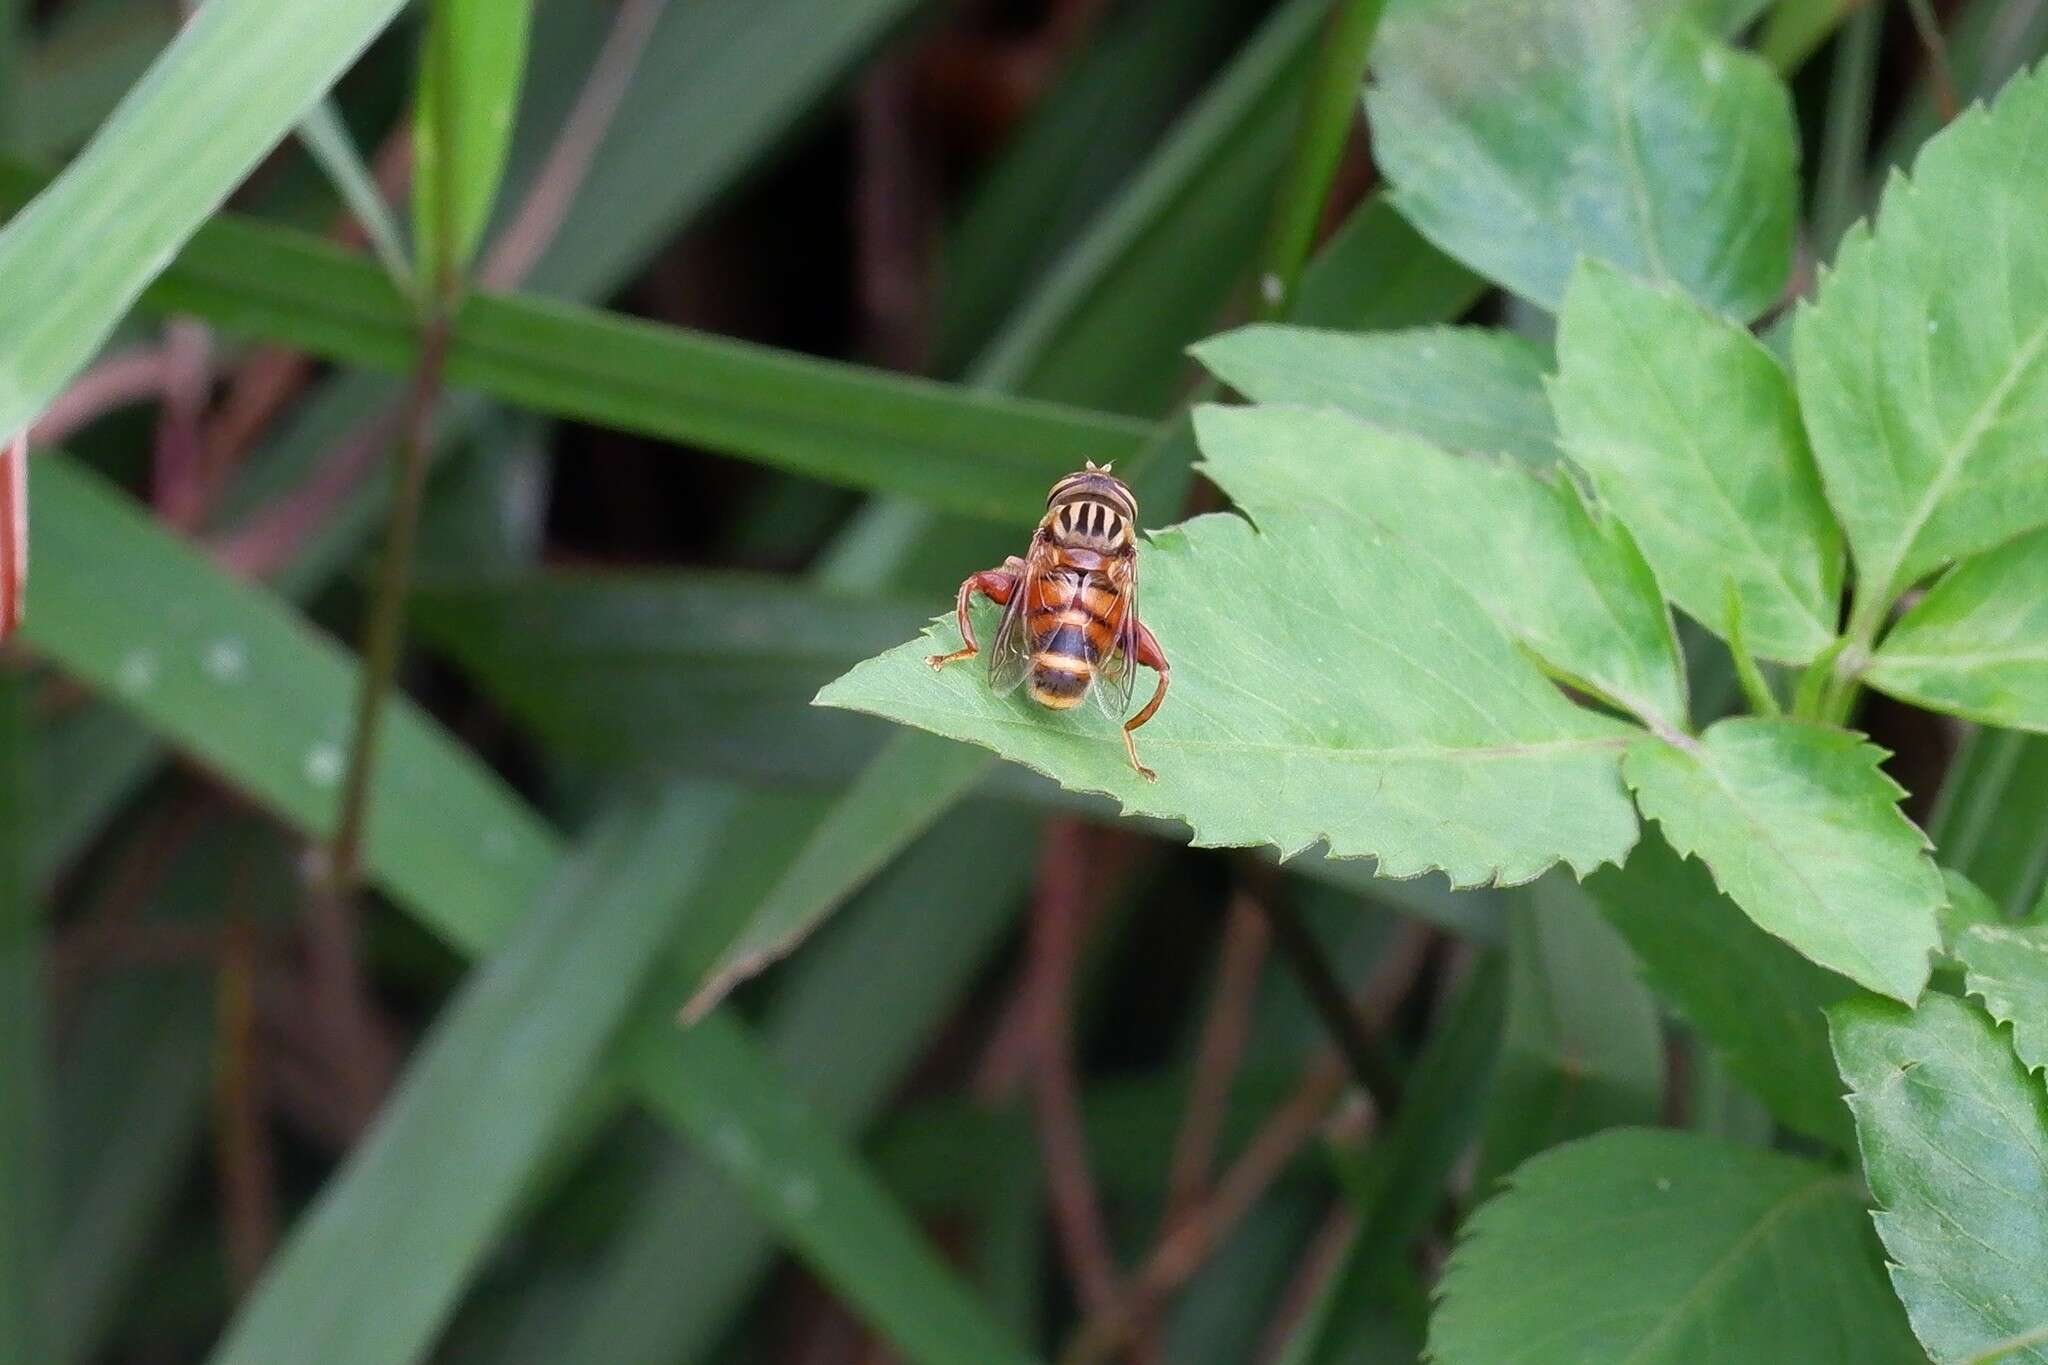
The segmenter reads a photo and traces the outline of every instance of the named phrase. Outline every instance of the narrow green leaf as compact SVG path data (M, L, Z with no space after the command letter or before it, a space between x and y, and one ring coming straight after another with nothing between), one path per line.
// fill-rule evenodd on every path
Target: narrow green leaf
M1843 1106L1827 1034L1824 1009L1855 991L1852 983L1816 965L1750 922L1716 887L1701 862L1677 855L1657 830L1648 828L1622 868L1603 869L1586 883L1595 904L1628 942L1650 985L1787 1127L1847 1151L1854 1144L1848 1112Z
M1674 850L1701 858L1719 886L1755 922L1811 959L1873 990L1907 1002L1917 998L1928 977L1930 953L1939 946L1936 913L1946 895L1922 834L1897 809L1902 790L1878 767L1884 753L1850 733L1797 721L1737 717L1717 723L1698 740L1646 740L1630 749L1622 768L1645 816L1656 819Z
M1482 1160L1473 1188L1483 1194L1524 1159L1567 1141L1609 1128L1656 1123L1663 1109L1664 1047L1656 1007L1637 976L1626 943L1595 915L1578 888L1554 873L1522 894L1510 920L1507 1015L1498 1068L1489 1095Z
M1993 1018L2011 1028L2013 1048L2029 1071L2048 1068L2048 925L2022 926L1978 923L1962 930L1953 948L1966 967L1966 990L1980 999Z
M1796 193L1796 138L1788 93L1766 65L1709 37L1673 2L1638 4L1619 0L1396 0L1383 24L1367 101L1377 157L1395 188L1395 206L1438 247L1542 306L1555 310L1575 261L1584 254L1649 280L1674 283L1715 309L1747 321L1775 302L1790 268Z
M28 672L0 660L0 1360L12 1365L39 1365L47 1351L42 1295L48 1249L46 1146L46 1064L45 1060L43 910L33 879L31 845L36 823L30 798L32 770Z
M62 455L46 453L32 461L32 531L38 559L23 636L27 643L144 719L156 732L205 757L208 765L299 826L326 833L333 817L355 684L349 656L257 589L228 579L194 548L154 527L117 492ZM441 929L466 946L480 946L518 913L477 871L480 862L513 885L538 885L555 855L555 839L501 782L410 706L393 708L384 733L366 854L373 873L412 905L434 905Z
M332 0L305 12L264 0L210 0L185 24L171 45L67 171L0 232L0 293L8 302L0 321L0 433L20 432L92 356L131 304L172 255L393 17L403 0Z
M1149 783L1130 769L1111 722L1099 715L1038 710L1021 696L991 696L983 670L969 665L932 673L924 657L953 647L951 626L940 625L825 688L820 703L865 710L991 748L1075 788L1114 795L1126 812L1186 821L1199 845L1272 844L1289 854L1326 838L1336 856L1376 856L1388 876L1442 868L1454 885L1528 880L1560 858L1583 870L1620 856L1634 839L1634 817L1620 788L1614 760L1630 729L1573 706L1522 657L1478 604L1449 578L1388 540L1361 516L1265 517L1235 434L1275 415L1205 409L1198 424L1214 477L1262 516L1262 534L1232 516L1205 516L1154 537L1142 560L1144 615L1175 666L1173 693L1140 739L1159 780Z
M487 223L510 147L531 19L531 0L429 0L415 111L413 187L414 241L418 244L422 278L432 287L452 292L466 269Z
M2017 77L1990 109L1972 108L1926 145L1908 178L1895 178L1885 194L1875 230L1852 229L1813 301L1801 308L1794 331L1794 366L1801 405L1830 502L1846 531L1857 568L1856 628L1861 639L1871 639L1899 591L1939 566L2048 523L2048 482L2040 478L2038 456L2048 429L2048 238L2038 208L2048 197L2048 168L2030 154L2048 129L2048 76Z
M1532 650L1548 670L1636 715L1669 728L1686 724L1686 684L1673 625L1648 567L1620 523L1595 516L1568 477L1545 480L1520 463L1453 456L1431 446L1357 423L1335 413L1273 409L1203 409L1198 416L1209 469L1235 491L1241 505L1262 527L1275 518L1337 519L1392 537L1412 558L1429 561L1477 600L1503 632Z
M1750 1365L1757 1360L1915 1362L1921 1358L1885 1282L1856 1181L1819 1165L1694 1134L1639 1130L1601 1134L1536 1157L1469 1220L1444 1274L1430 1331L1429 1357L1443 1365L1621 1365Z
M1487 282L1429 244L1393 208L1384 193L1375 193L1359 206L1330 237L1306 268L1287 317L1295 325L1366 330L1409 328L1441 323L1460 316L1486 292Z
M855 72L866 55L920 6L922 0L748 0L743 6L669 1L661 11L606 136L590 161L578 198L531 277L531 289L554 297L596 299L608 296L740 178L768 162L808 115ZM597 44L544 46L551 30L540 27L531 58L535 74L521 118L530 159L507 177L522 192L528 188L580 88ZM538 19L564 18L601 31L611 24L613 9L560 4L544 8ZM541 100L543 67L562 62L551 85L562 93L554 106Z
M938 374L961 373L1084 232L1105 230L1104 206L1139 192L1145 181L1137 172L1151 159L1207 73L1226 58L1236 17L1227 0L1153 0L1108 12L1070 57L1058 80L1008 137L999 160L973 187L943 248L932 346Z
M634 1077L655 1109L717 1155L723 1172L827 1280L863 1283L862 1307L869 1319L886 1328L907 1356L926 1365L1009 1365L1029 1359L964 1298L930 1295L924 1250L915 1237L877 1237L876 1227L894 1227L904 1217L808 1109L787 1103L775 1065L736 1022L718 1013L670 1039L643 1030L627 1046Z
M694 1018L716 1005L734 986L790 952L854 891L944 813L984 775L986 758L975 751L906 731L895 736L836 801L754 909L743 930L721 956L685 1009Z
M1835 1052L1855 1116L1869 1185L1880 1207L1873 1220L1891 1261L1891 1280L1923 1345L1937 1362L2048 1362L2048 1254L2048 1097L1983 1013L1946 995L1930 994L1915 1011L1865 997L1842 1002L1829 1012ZM2029 1334L2033 1343L2002 1352L1994 1349Z
M640 765L649 761L722 769L745 759L750 745L770 764L783 752L836 769L868 757L876 736L817 712L807 704L820 685L920 624L927 610L892 598L861 598L767 576L724 572L648 573L549 571L469 581L443 579L416 592L411 609L426 640L456 663L497 703L558 755L608 765Z
M1087 459L1120 459L1136 449L1146 429L1138 423L798 355L538 298L470 296L458 316L448 364L449 379L525 408L713 449L837 483L914 495L942 510L1015 519L1035 514L1051 481ZM415 363L415 329L406 304L368 263L288 230L222 219L201 235L151 296L152 306L199 316L235 334L293 345L334 360L398 373Z
M1886 635L1865 676L1870 685L1921 706L1994 725L2039 732L2048 731L2048 529L2024 535L1954 566Z
M2005 917L2017 917L2032 909L2048 877L2048 824L2037 817L2048 805L2048 737L1972 728L1965 736L1943 782L1928 828L1944 864L1964 873L1989 896Z
M35 461L40 572L31 592L49 594L25 635L35 648L90 681L304 835L321 834L332 816L334 767L328 757L354 694L355 673L342 656L271 597L225 578L219 570L59 455ZM372 821L366 863L381 887L444 939L473 953L500 941L534 887L549 881L562 855L559 837L408 702L394 704L379 769L379 807L394 813ZM820 1259L832 1279L885 1334L918 1340L918 1328L895 1321L904 1288L954 1319L979 1308L929 1251L914 1225L884 1201L872 1179L842 1152L816 1174L820 1184L844 1182L867 1211L866 1236L883 1251L871 1261L848 1253ZM635 1037L659 1043L673 1036L673 1009L695 986L747 902L705 905L705 913L687 922L684 947L657 989L657 1006L634 1025ZM642 1057L632 1068L639 1085L665 1085L663 1104L685 1104L691 1079L672 1056L664 1065ZM827 1234L806 1219L780 1219L776 1224L792 1240ZM779 1102L791 1111L802 1107L786 1090ZM756 1083L772 1091L778 1085L766 1072Z
M1411 1069L1412 1078L1384 1139L1367 1146L1362 1179L1351 1194L1361 1221L1339 1267L1295 1331L1282 1358L1284 1365L1349 1365L1351 1345L1371 1326L1388 1279L1408 1263L1415 1239L1433 1224L1442 1204L1445 1187L1483 1122L1488 1079L1498 1059L1505 993L1502 955L1492 952L1482 955Z
M577 1096L675 922L676 906L698 876L730 799L712 789L679 787L603 818L441 1015L366 1139L299 1222L212 1356L215 1365L253 1365L285 1359L355 1365L417 1360L426 1354Z
M1797 664L1812 659L1835 635L1843 569L1840 535L1824 501L1789 379L1773 356L1743 329L1709 315L1674 290L1647 287L1605 266L1590 264L1574 276L1559 322L1560 372L1551 393L1569 453L1592 477L1602 500L1631 529L1671 600L1725 639L1731 634L1725 593L1731 580L1739 596L1743 632L1757 655Z
M975 385L1099 402L1090 373L1120 337L1126 346L1172 338L1171 349L1159 352L1160 373L1139 410L1151 413L1171 398L1182 364L1179 348L1209 326L1236 281L1242 279L1271 207L1272 191L1299 115L1298 93L1315 36L1333 0L1288 0L1187 114L1117 200L1065 254L1025 305L1012 316L968 372ZM1133 293L1152 302L1141 316L1126 306ZM1173 233L1174 251L1155 250L1155 234ZM1178 324L1162 326L1164 309Z
M50 1252L46 1307L51 1360L78 1361L102 1356L157 1237L187 1192L190 1164L204 1137L214 1066L215 1022L212 998L197 975L141 971L115 974L89 988L75 1018L56 1083L53 1131L57 1154L55 1209L58 1221Z
M320 100L297 127L301 141L364 232L374 253L399 292L410 295L415 286L413 269L391 208L361 155L332 98Z
M777 981L759 1026L763 1048L822 1119L850 1137L866 1129L928 1045L937 1022L951 1010L1013 924L1015 906L1028 887L1036 850L1029 822L998 842L979 838L977 813L956 813L887 869ZM747 1288L773 1264L776 1246L770 1225L754 1213L701 1152L679 1154L637 1201L625 1227L593 1267L589 1285L565 1331L536 1359L655 1365L705 1358L744 1305ZM719 857L734 856L727 840Z
M1454 452L1509 455L1542 469L1555 464L1561 453L1542 380L1548 365L1540 349L1506 331L1466 327L1439 327L1380 333L1341 332L1259 323L1211 338L1192 348L1196 358L1225 384L1257 403L1334 407L1372 423L1415 434Z
M1318 232L1341 155L1359 118L1358 93L1387 0L1338 0L1316 43L1316 55L1305 82L1285 169L1277 187L1266 235L1257 255L1259 316L1268 320L1286 315Z

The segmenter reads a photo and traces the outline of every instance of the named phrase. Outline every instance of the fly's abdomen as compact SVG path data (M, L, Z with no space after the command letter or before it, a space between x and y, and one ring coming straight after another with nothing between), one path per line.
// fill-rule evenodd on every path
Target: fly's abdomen
M1109 618L1117 603L1116 595L1093 583L1085 583L1056 603L1048 603L1035 613L1030 691L1034 701L1053 709L1069 709L1082 703L1095 676L1097 664L1106 654L1115 635Z

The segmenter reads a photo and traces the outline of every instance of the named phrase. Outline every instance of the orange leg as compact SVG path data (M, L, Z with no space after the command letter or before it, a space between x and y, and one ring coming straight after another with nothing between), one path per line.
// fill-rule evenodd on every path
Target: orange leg
M1123 733L1129 759L1135 770L1149 781L1156 781L1157 774L1139 761L1132 732L1149 721L1159 708L1166 694L1170 680L1170 666L1155 637L1142 623L1136 623L1133 657L1134 662L1154 669L1158 677L1158 683L1154 694L1143 708L1124 724Z
M1008 606L1022 579L1023 561L1013 556L999 569L984 571L971 575L961 583L957 596L956 615L964 647L949 654L927 656L927 662L934 670L941 669L947 664L976 656L978 648L969 613L969 605L972 597L977 591L1000 606Z

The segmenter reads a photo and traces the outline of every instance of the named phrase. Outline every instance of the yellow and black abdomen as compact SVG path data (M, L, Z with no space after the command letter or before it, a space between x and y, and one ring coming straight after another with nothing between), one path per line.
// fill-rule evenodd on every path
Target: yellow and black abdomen
M1116 636L1116 615L1121 609L1121 597L1095 574L1084 574L1075 579L1048 579L1036 601L1029 605L1029 624L1032 649L1029 689L1032 699L1052 709L1068 709L1081 704Z

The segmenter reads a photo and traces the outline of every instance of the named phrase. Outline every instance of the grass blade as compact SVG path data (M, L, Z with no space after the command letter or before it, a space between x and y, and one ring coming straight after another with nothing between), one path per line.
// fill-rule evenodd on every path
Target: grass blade
M835 1283L864 1282L860 1311L912 1359L927 1365L1008 1365L1029 1360L977 1307L970 1314L964 1297L931 1297L925 1290L924 1251L915 1235L877 1237L877 1228L909 1230L904 1213L807 1109L780 1102L773 1063L740 1024L716 1012L672 1042L642 1033L630 1050L634 1077L652 1106L720 1158L721 1169L820 1275ZM690 1078L689 1085L676 1084L679 1073Z
M299 139L365 233L371 247L396 289L409 298L416 288L414 273L396 220L331 98L319 101L298 126Z
M0 233L0 293L9 303L0 320L0 434L18 433L87 361L152 278L258 161L294 125L400 8L403 0L336 0L306 9L262 0L212 0L201 7L69 169Z
M428 26L424 40L414 126L414 241L419 244L423 277L444 296L452 293L467 269L485 227L509 151L531 19L531 0L429 0Z
M939 509L1012 520L1033 515L1049 482L1087 458L1118 459L1137 449L1146 429L1141 423L1061 406L1007 398L710 336L537 297L469 298L458 317L447 369L449 380L530 410L701 446L844 485L913 495ZM232 334L295 346L327 359L395 373L409 372L416 359L416 328L408 305L374 266L304 234L226 217L206 227L144 301L155 310L197 316ZM25 182L19 172L5 182L17 194Z
M36 815L30 799L29 675L19 667L0 663L0 1363L34 1365L46 1359L41 1295L46 1251L44 1146L45 1072L43 1049L43 920L32 877L30 854Z
M91 682L303 834L327 830L355 673L346 657L265 593L237 583L59 455L35 462L43 561L26 638L34 648ZM409 702L393 705L377 780L391 814L372 821L365 865L379 884L444 939L474 954L503 937L531 888L551 881L562 853L558 836ZM817 1158L816 1187L863 1210L866 1253L854 1251L855 1232L839 1222L764 1211L866 1313L903 1342L927 1342L930 1329L893 1318L914 1300L934 1323L976 1318L983 1311L933 1257L916 1229L847 1153L805 1116L803 1106L766 1066L750 1083L755 1102L773 1102L775 1128L754 1138L746 1126L762 1116L750 1107L727 1114L752 1150L782 1147L792 1160ZM693 990L733 926L712 915L688 927L678 969L653 988L658 1008L642 1013L626 1045L636 1086L675 1122L713 1099L691 1093L707 1080L672 1048L674 1007ZM731 1174L730 1152L713 1145L710 1155ZM1000 1334L986 1321L974 1340ZM169 601L177 611L154 611L147 604Z
M56 1220L45 1298L51 1360L76 1361L99 1358L145 1253L185 1188L189 1162L203 1135L213 1060L214 1017L203 981L152 972L123 977L93 989L81 1006L54 1090L53 1133L58 1146Z
M263 1365L280 1360L362 1365L422 1359L583 1086L673 923L676 906L698 875L730 799L714 789L683 785L605 817L567 860L531 909L445 1008L370 1134L299 1222L213 1357L217 1365Z
M976 815L956 814L899 860L779 980L761 1021L761 1045L825 1122L850 1135L867 1127L1005 933L1030 874L1034 847L1027 828L993 845L977 836ZM537 1360L604 1360L609 1365L669 1365L705 1357L734 1318L749 1288L772 1261L773 1235L699 1153L677 1153L600 1260L566 1335L550 1341ZM874 969L884 958L893 964L886 974Z

